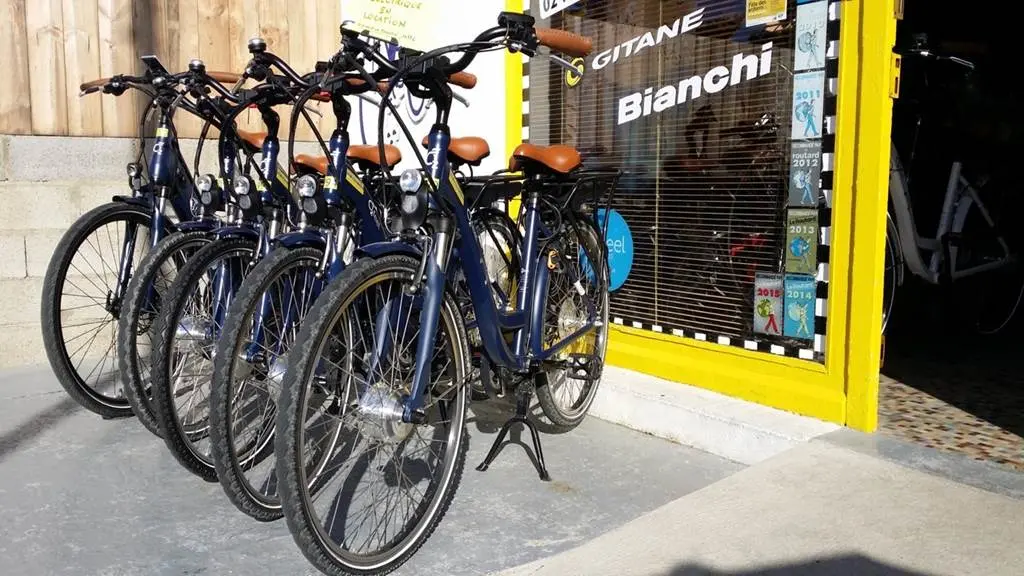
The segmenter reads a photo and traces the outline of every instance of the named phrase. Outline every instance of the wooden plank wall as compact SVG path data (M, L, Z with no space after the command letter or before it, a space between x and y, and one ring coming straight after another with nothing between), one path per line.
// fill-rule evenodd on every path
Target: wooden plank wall
M210 70L241 72L249 58L246 46L250 37L263 36L269 48L302 73L310 71L318 59L325 59L335 52L339 43L340 0L0 0L0 62L5 63L5 85L0 92L0 134L18 134L129 137L137 135L141 101L126 94L120 97L97 94L79 98L78 87L82 82L119 73L141 73L139 55L156 54L170 71L184 70L191 58L201 58ZM184 114L178 117L179 134L188 137L197 137L201 122ZM333 117L324 105L319 130L329 132ZM241 125L259 126L257 115L249 112ZM305 129L299 136L308 140L312 133Z

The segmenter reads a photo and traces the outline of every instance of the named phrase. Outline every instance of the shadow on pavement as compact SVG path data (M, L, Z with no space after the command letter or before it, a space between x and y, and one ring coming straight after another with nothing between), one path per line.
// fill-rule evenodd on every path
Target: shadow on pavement
M23 445L31 441L73 414L82 409L74 400L64 394L60 401L46 409L30 417L23 423L8 431L3 432L0 436L0 463L17 451Z
M885 564L862 555L855 554L828 558L811 559L806 562L735 571L723 571L709 568L695 564L683 564L663 576L928 576L927 574Z

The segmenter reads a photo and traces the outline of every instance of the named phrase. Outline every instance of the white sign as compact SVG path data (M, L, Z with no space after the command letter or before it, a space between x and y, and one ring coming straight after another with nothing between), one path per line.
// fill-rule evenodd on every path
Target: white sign
M459 13L461 1L456 0L344 0L341 4L341 21L352 21L345 26L384 40L396 40L399 45L421 51L428 51L445 45L452 44L450 30L444 25L450 15Z
M617 110L617 124L621 125L700 98L705 94L711 95L720 92L728 87L764 76L771 72L772 58L772 42L761 45L760 55L737 53L731 58L731 67L723 65L714 67L705 74L685 78L676 84L665 85L658 88L650 87L619 99Z
M540 0L540 19L546 19L559 12L577 3L580 0Z
M823 70L815 71L794 74L791 137L794 140L814 139L821 138L822 133L824 85L825 75Z
M597 70L637 53L647 47L653 47L659 45L667 39L672 39L698 28L702 23L704 8L700 8L675 20L669 24L664 24L659 27L656 32L648 31L627 41L599 53L592 60L591 69Z

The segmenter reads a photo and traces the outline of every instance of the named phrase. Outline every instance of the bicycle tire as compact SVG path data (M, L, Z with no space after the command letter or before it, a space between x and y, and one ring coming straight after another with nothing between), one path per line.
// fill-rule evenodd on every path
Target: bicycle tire
M458 385L455 406L461 415L448 480L440 489L442 493L436 503L432 503L433 513L416 524L418 535L391 559L377 565L361 567L338 557L323 540L320 527L308 508L311 504L303 478L303 463L298 455L302 453L302 419L298 414L308 392L306 384L317 363L323 341L350 295L377 276L391 272L406 278L414 277L418 268L418 260L405 256L386 256L379 258L358 260L345 270L319 298L301 328L292 350L279 406L276 445L282 508L293 539L307 559L324 573L334 576L378 576L392 572L411 558L431 535L448 509L461 480L469 445L465 424L467 401L466 384ZM464 323L455 300L449 291L443 299L440 325L447 326L461 356L462 378L467 378L471 370L470 354Z
M64 285L75 256L92 234L105 225L119 221L133 221L141 228L149 229L153 220L146 207L120 202L112 202L97 207L84 214L74 222L58 242L47 268L44 279L41 302L41 327L43 344L48 361L60 385L71 398L82 407L107 419L128 417L134 414L127 400L108 397L90 388L74 365L63 338L64 330L61 323L61 304ZM116 263L111 269L118 270L120 263ZM115 352L112 364L118 362ZM117 325L113 322L112 329L117 331ZM112 366L116 375L117 366Z
M164 441L176 460L186 469L208 482L218 481L212 459L205 459L196 453L178 414L175 401L175 389L171 381L172 343L185 307L197 283L202 280L211 264L224 257L235 253L241 255L256 255L257 243L252 239L230 237L213 241L196 253L181 271L169 290L167 300L163 303L153 327L153 354L151 363L152 394L154 411L163 434ZM208 417L208 400L206 406Z
M164 437L153 408L150 382L141 374L140 355L138 349L139 323L146 295L146 287L152 283L163 268L171 259L178 258L179 270L196 250L209 243L212 239L208 233L203 231L173 233L162 240L144 258L129 283L119 322L117 349L121 379L124 392L133 412L146 429L158 437ZM156 316L156 308L151 303L144 312Z
M600 382L600 371L595 379L585 384L580 399L573 403L573 410L563 410L556 401L551 379L551 373L545 369L537 374L538 384L536 390L537 400L545 417L556 430L563 432L576 428L586 417L590 407L596 397ZM583 247L589 262L601 261L600 272L597 278L601 309L600 316L601 326L597 328L601 333L599 347L600 361L602 369L607 350L609 305L609 272L607 259L603 257L602 243L598 231L584 220L577 224L577 231L575 235L581 239L586 235L589 246L584 246L584 240L578 244Z
M228 311L215 356L210 399L210 419L211 453L219 481L229 499L238 509L254 519L265 522L277 520L282 516L280 498L275 494L264 494L252 485L247 477L235 443L233 412L235 401L239 399L238 388L234 382L236 362L241 349L249 339L251 320L266 293L282 275L306 262L316 271L323 256L323 250L310 247L291 249L282 247L274 250L259 262L244 279ZM301 310L298 320L300 326L305 314ZM264 485L275 486L272 481Z

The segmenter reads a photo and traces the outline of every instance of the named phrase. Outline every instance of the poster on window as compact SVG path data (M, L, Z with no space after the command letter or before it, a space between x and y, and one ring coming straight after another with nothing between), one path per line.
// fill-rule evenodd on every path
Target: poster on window
M796 20L796 48L794 52L794 70L799 71L823 68L825 64L827 16L827 0L798 5Z
M755 333L770 335L782 335L783 294L784 288L783 275L774 273L757 273L754 280L753 319L753 328Z
M807 141L797 141L792 143L789 189L789 205L796 207L813 207L818 205L820 189L821 155L821 140L809 140Z
M787 15L787 0L746 0L746 27L762 25L785 20Z
M823 70L799 73L794 75L794 86L793 93L791 139L796 140L815 139L821 137L822 132L824 85L825 74Z
M784 333L786 337L809 340L813 339L814 333L815 302L816 296L816 281L813 276L786 274L785 279L785 310Z
M818 220L818 211L814 209L788 209L787 214L787 224L786 247L785 269L787 273L806 274L815 274L817 266Z

